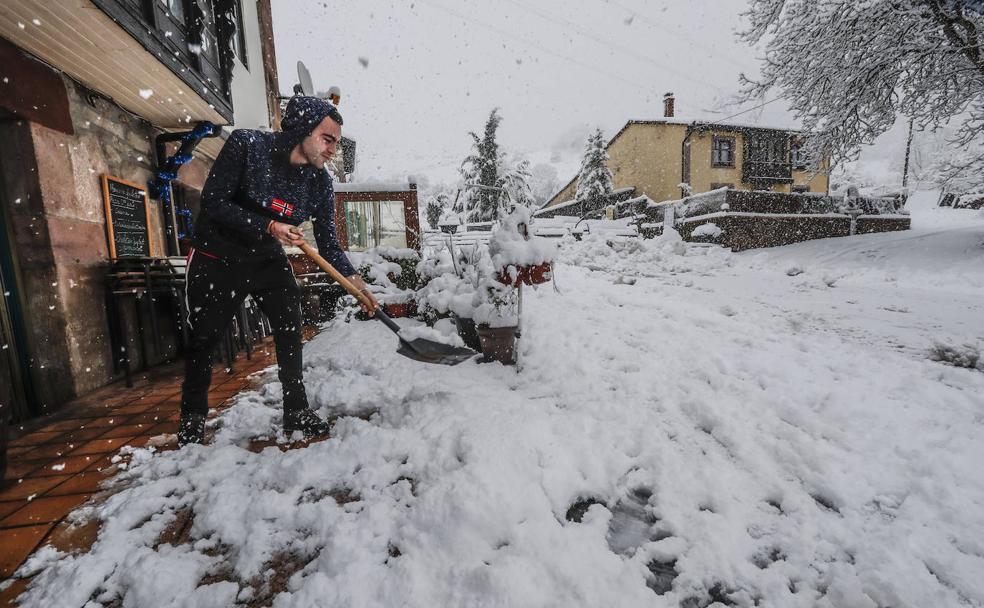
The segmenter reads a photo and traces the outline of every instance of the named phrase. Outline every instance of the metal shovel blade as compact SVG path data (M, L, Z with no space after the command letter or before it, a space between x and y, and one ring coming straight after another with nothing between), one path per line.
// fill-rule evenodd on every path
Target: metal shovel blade
M421 362L454 366L473 357L478 353L469 348L457 347L421 338L408 341L401 338L397 353L412 359Z
M478 354L471 349L453 346L424 338L417 338L409 341L399 335L400 327L380 308L375 311L374 317L383 323L398 336L400 342L397 353L419 362L446 365L456 365Z

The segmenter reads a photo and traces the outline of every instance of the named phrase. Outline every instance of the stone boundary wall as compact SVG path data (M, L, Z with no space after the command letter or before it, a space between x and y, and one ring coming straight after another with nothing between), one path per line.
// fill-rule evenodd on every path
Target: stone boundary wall
M847 236L851 235L851 218L843 214L778 214L735 212L720 212L687 218L676 223L676 228L685 241L713 242L730 248L734 251L786 245L807 240ZM911 226L911 218L903 215L870 215L857 217L855 234L908 230ZM698 227L711 222L722 230L718 237L693 237L693 233Z

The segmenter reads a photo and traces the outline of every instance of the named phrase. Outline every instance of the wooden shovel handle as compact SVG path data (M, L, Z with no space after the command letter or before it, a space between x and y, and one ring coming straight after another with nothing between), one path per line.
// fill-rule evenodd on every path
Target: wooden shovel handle
M338 271L307 243L303 243L298 247L324 271L343 287L346 291L371 310L373 307L372 303L366 295L358 289L344 276Z

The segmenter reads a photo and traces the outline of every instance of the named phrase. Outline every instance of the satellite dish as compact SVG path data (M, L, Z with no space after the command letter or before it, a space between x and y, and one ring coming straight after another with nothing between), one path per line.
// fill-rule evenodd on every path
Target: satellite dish
M302 61L297 61L297 70L300 90L303 95L308 96L314 95L314 89L310 73Z

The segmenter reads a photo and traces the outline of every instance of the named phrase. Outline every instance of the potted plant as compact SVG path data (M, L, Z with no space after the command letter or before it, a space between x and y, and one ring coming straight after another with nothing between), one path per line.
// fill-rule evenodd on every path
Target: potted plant
M517 287L522 284L535 285L549 281L552 277L552 263L557 253L557 244L547 239L531 235L529 228L532 221L528 208L516 206L502 221L489 243L489 249L494 264L498 269L496 280L503 284Z
M427 283L416 291L419 312L430 324L441 318L451 317L461 338L468 347L477 350L481 348L473 316L475 294L480 280L477 265L481 252L477 246L463 248L453 254L456 258L452 258L451 250L437 250L421 261L417 268L417 272Z
M484 282L480 291L476 292L476 304L474 318L477 325L477 332L482 351L486 361L498 361L507 365L516 363L515 348L518 329L518 320L517 291L515 287L501 283L490 278Z

